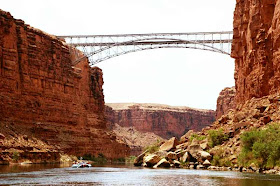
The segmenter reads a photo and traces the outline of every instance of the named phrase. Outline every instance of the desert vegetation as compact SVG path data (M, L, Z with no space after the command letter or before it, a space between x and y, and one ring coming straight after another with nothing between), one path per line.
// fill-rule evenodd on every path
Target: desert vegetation
M249 131L245 132L241 135L242 146L242 150L240 154L238 159L240 164L244 166L248 166L253 165L263 168L272 168L276 166L280 166L280 123L273 123L264 128L256 129L254 128Z

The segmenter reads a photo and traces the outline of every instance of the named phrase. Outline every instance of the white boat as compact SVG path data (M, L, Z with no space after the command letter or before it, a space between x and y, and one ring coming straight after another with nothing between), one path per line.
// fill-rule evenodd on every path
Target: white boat
M78 163L74 163L72 166L72 168L83 168L87 167L87 168L91 167L91 164L84 162L80 162Z
M73 163L72 168L78 168L79 166L79 164L74 164Z

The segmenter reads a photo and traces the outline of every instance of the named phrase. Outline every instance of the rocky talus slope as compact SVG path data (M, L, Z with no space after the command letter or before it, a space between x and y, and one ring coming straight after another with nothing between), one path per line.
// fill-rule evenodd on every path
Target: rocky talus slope
M141 132L137 130L133 127L122 127L117 124L115 124L112 128L112 130L120 141L124 141L130 148L130 155L135 156L139 155L143 150L144 149L151 145L155 144L159 142L164 141L164 139L157 135L152 132Z
M164 105L156 104L122 103L106 103L105 116L106 114L107 122L109 127L115 124L124 127L132 127L137 130L141 132L152 132L157 135L165 139L167 139L173 136L180 137L189 130L193 130L198 131L207 126L211 125L215 119L215 111L211 110L195 109L187 107L179 107Z
M64 153L76 155L82 155L86 153L94 155L101 153L110 158L116 158L123 157L130 153L127 144L116 142L116 136L106 128L104 112L104 99L102 87L103 83L102 72L99 68L90 68L86 58L73 67L72 62L76 56L71 54L76 50L71 48L62 41L53 36L31 27L20 20L15 19L7 12L0 10L0 134L0 162L19 161L23 161L29 159L34 162L47 161L59 161L58 153Z
M227 170L231 170L253 172L280 173L280 169L278 166L272 167L275 169L261 169L255 164L251 164L246 167L240 164L238 158L242 150L242 146L241 135L245 132L255 129L259 129L263 130L271 123L280 123L280 96L277 94L258 98L254 98L248 101L241 107L235 110L231 110L220 118L214 124L203 129L199 132L189 131L178 140L174 137L161 144L159 144L155 151L148 151L144 152L137 157L134 163L137 166L144 166L156 168L161 167L180 167L194 169ZM219 143L212 141L218 138L219 134L224 138ZM213 135L214 131L216 135Z

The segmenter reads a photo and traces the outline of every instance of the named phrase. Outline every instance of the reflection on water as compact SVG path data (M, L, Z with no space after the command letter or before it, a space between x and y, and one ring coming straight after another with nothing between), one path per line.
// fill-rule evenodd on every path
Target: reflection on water
M0 174L3 173L12 173L23 172L40 171L46 169L59 168L68 167L72 165L70 164L16 164L12 165L0 165Z
M36 165L22 166L16 165L18 166L0 166L0 184L13 185L42 185L46 184L53 185L61 184L66 185L203 185L222 185L229 186L233 185L244 186L272 186L280 185L280 176L276 175L266 175L251 173L245 173L225 171L190 170L184 169L159 169L137 168L132 166L120 165L99 166L90 168L76 169L68 167L64 165Z

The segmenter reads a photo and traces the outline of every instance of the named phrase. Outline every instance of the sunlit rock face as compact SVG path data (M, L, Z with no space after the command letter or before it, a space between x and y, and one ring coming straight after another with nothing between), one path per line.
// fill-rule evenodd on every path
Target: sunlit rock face
M279 93L280 81L280 26L279 22L280 18L280 0L263 0L259 1L247 0L244 1L238 0L236 2L236 7L234 15L234 30L232 50L231 56L235 58L236 103L238 105L242 105L248 100L254 97L258 98L276 93Z
M187 107L175 107L166 105L154 104L146 104L126 103L106 104L106 115L108 122L109 127L115 123L121 126L126 127L134 127L136 130L144 132L152 132L161 137L167 139L174 136L179 138L189 130L194 130L198 131L207 126L211 125L215 119L215 111L211 110L195 109Z
M77 155L102 153L109 158L114 158L123 157L130 152L126 144L116 142L116 137L107 130L104 114L104 99L102 87L103 83L102 72L99 68L92 68L88 65L88 61L86 58L73 67L72 62L75 58L71 54L72 49L62 41L37 29L33 28L26 24L21 20L16 20L8 13L0 10L0 133L6 137L0 140L0 144L1 152L13 148L25 151L34 150L33 146L39 151L45 151L52 150ZM28 140L35 140L42 141L42 145L28 143ZM23 139L19 136L27 136ZM32 148L27 149L28 146Z
M230 109L235 109L235 94L236 92L235 87L230 87L232 88L226 88L221 91L217 100L216 117L216 119L219 119L222 115L227 114Z

